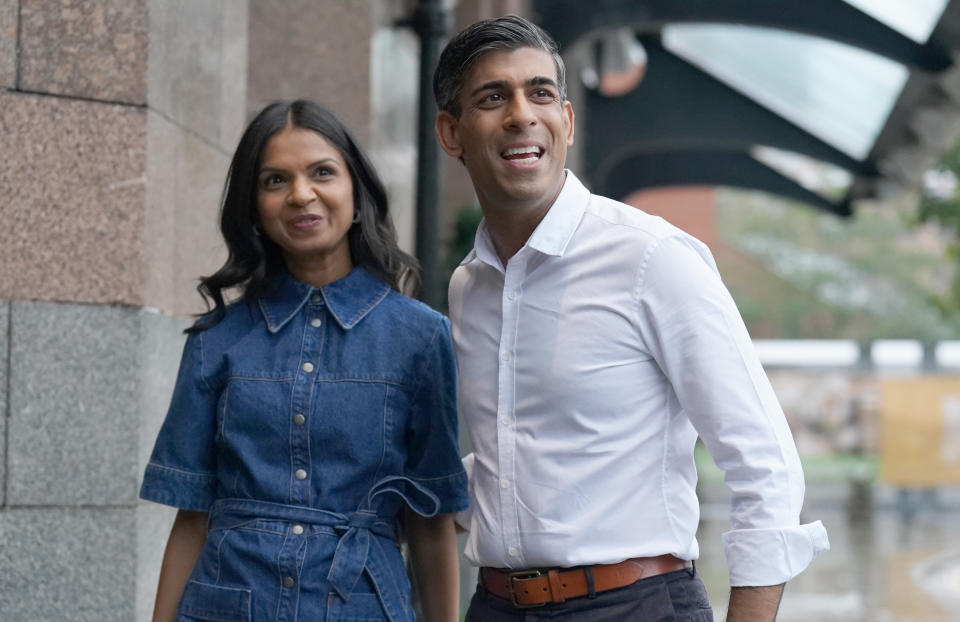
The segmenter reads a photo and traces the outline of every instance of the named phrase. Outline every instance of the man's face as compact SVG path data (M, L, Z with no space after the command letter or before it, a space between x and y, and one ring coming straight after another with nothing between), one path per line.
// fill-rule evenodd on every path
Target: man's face
M521 48L511 51L493 51L482 56L465 76L459 98L461 112L459 119L444 111L438 115L436 130L442 148L452 157L461 157L470 175L481 204L485 209L506 210L547 208L558 194L563 183L567 147L573 144L574 117L571 105L559 99L556 68L550 53L536 48Z

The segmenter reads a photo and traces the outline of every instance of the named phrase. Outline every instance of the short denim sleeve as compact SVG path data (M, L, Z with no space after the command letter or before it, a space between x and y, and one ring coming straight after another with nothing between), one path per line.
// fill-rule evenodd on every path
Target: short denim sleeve
M467 479L459 454L456 366L453 352L449 321L442 317L422 359L411 409L408 432L408 455L405 475L428 489L440 499L438 514L447 514L463 510L468 506Z
M170 406L145 472L140 492L141 498L187 510L207 511L215 499L216 487L216 464L213 444L216 430L217 397L203 376L203 344L202 333L194 333L187 338Z

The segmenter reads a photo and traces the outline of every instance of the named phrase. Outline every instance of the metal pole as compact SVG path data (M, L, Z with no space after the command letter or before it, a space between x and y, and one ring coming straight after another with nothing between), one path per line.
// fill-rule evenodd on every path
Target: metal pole
M421 0L409 20L400 23L412 28L418 36L421 44L420 65L420 81L418 111L418 135L416 248L415 253L422 266L422 285L420 299L436 308L442 304L444 293L441 288L440 242L438 234L440 183L440 153L433 130L436 112L432 89L432 77L442 49L444 39L449 29L451 17L442 0Z

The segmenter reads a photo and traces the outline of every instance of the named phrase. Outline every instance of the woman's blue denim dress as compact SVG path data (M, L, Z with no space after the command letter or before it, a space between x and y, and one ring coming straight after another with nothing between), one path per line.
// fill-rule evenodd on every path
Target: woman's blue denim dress
M284 272L258 301L231 304L224 319L210 329L188 336L171 405L145 473L140 497L187 510L209 511L208 539L182 596L177 621L261 622L412 621L409 586L397 540L397 522L404 503L423 516L460 511L469 503L458 448L455 367L447 319L423 305L399 294L358 267L346 277L318 289L299 282Z

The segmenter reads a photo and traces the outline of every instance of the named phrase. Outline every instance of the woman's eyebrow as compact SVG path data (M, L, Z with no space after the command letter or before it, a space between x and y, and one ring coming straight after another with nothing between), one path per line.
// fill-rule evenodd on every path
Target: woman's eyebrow
M265 165L260 168L260 173L269 172L285 172L287 169L283 167L275 166ZM311 168L320 164L331 163L336 164L336 160L331 157L326 157L310 163L306 168Z

